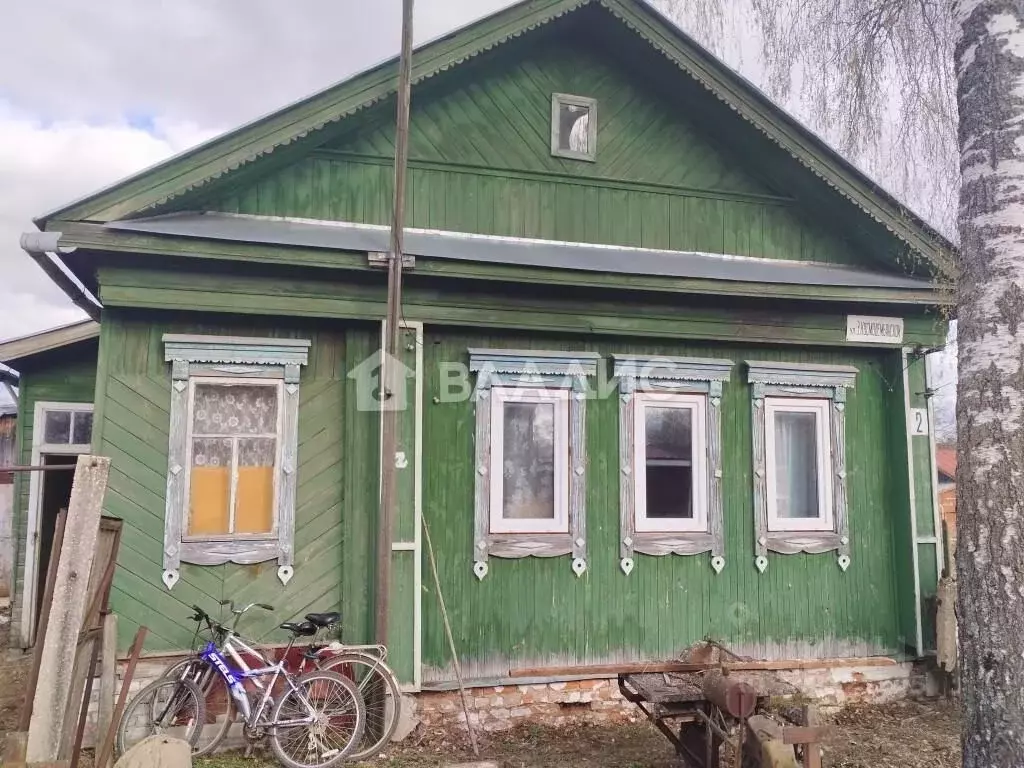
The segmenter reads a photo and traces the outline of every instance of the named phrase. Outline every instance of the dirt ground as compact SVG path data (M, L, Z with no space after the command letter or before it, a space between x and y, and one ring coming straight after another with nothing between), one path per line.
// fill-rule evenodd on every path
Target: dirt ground
M837 738L825 753L824 765L828 768L956 768L960 765L959 720L954 704L941 699L844 708L830 719L837 727ZM649 724L547 728L532 725L482 737L480 759L494 761L502 768L563 768L567 766L601 766L609 768L682 768L667 740ZM356 768L426 768L476 760L464 736L460 735L408 741ZM28 658L8 653L9 608L0 601L0 738L15 727L20 710L22 690L28 670ZM195 762L196 768L269 768L276 764L270 759L227 755Z
M439 738L401 745L374 760L359 764L357 768L427 768L480 760L494 761L501 768L562 768L568 766L600 766L608 768L684 768L685 764L677 759L667 740L649 724L606 727L584 726L562 728L522 727L503 734L484 736L480 758L474 758L464 738ZM838 727L839 737L824 753L825 768L960 768L959 726L953 705L944 701L906 701L883 706L849 706L830 719ZM226 756L196 762L197 768L271 768L273 761Z

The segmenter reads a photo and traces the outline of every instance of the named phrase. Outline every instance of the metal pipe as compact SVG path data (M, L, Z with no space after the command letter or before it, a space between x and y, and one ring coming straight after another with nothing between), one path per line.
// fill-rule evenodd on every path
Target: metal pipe
M76 470L76 464L72 463L70 464L38 465L36 466L20 466L0 467L0 473L13 472L55 471L72 470Z
M62 267L61 256L71 254L76 248L61 248L59 242L62 232L28 232L21 235L20 246L40 267L55 284L69 297L71 301L95 321L99 321L101 306L98 301L81 287Z

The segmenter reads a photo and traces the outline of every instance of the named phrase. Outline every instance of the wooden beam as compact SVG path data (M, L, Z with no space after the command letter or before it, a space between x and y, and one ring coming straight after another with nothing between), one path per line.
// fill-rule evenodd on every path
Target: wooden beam
M75 654L68 651L76 648L86 608L90 573L96 548L102 504L105 495L110 465L110 458L85 455L79 457L70 501L46 634L43 643L39 676L36 687L26 755L28 762L57 761L63 736L69 725L66 720L75 669Z
M613 677L620 674L665 673L688 673L722 668L732 671L775 671L844 668L867 666L895 666L898 662L888 657L858 657L854 658L785 660L752 660L719 664L707 663L690 663L667 661L596 665L537 667L524 667L511 669L509 676L513 678L573 676Z

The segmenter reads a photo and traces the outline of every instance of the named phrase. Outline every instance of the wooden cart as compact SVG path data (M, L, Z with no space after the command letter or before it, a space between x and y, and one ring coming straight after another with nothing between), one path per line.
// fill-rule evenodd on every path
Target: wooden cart
M732 671L724 665L691 672L619 674L619 688L625 698L636 705L645 715L673 744L678 754L693 768L722 768L721 747L729 743L733 768L785 768L802 765L797 760L797 745L805 768L820 768L820 745L828 734L828 728L817 726L813 708L803 708L802 724L784 724L761 713L770 702L797 697L799 690L772 673L764 671Z

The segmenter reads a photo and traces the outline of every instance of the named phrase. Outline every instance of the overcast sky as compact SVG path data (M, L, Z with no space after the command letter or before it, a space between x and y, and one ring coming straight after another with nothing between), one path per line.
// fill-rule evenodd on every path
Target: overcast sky
M20 233L34 229L30 219L193 145L318 90L397 53L400 35L400 0L301 0L287 6L275 0L104 0L86 4L72 0L36 0L32 3L5 3L0 60L0 340L74 321L82 316L18 246ZM416 0L415 37L419 43L511 4L510 0ZM737 15L726 22L723 58L756 81L760 44Z

